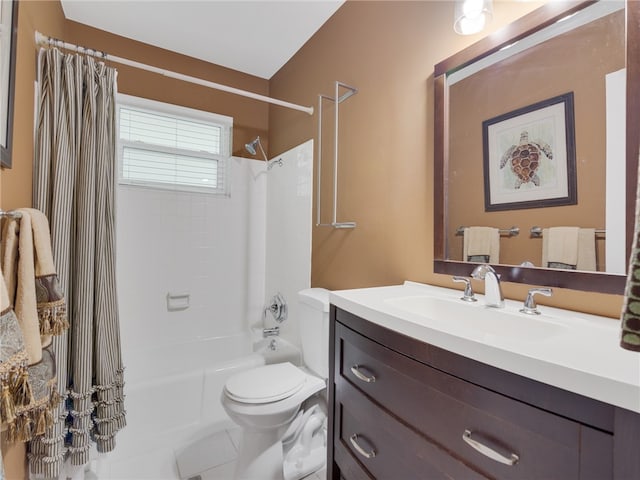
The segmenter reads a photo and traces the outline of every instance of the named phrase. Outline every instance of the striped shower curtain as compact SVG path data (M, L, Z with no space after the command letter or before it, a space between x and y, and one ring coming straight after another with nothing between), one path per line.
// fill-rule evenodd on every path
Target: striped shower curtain
M55 48L41 50L39 54L39 107L36 129L34 171L34 207L44 212L49 218L54 259L62 288L67 298L70 327L67 333L54 339L53 344L57 362L59 390L63 397L55 423L44 435L33 440L29 445L28 456L32 473L50 478L58 476L66 458L73 465L81 465L89 461L89 450L92 442L96 443L98 452L110 452L115 446L115 433L125 425L125 413L123 405L123 375L115 279L115 183L116 167L115 112L116 70L91 57L77 54L65 54Z

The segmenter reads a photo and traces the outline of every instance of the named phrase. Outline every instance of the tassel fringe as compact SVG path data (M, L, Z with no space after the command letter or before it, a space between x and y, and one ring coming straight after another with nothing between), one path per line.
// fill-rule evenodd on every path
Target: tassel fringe
M24 369L17 375L17 379L14 383L14 389L12 395L17 405L22 406L27 406L34 401L33 395L30 383L28 381L29 376L27 371L28 370Z
M17 409L24 407L33 402L33 396L31 387L28 381L27 361L25 357L20 363L14 365L3 373L0 378L0 422L9 424L15 421Z
M15 420L15 403L11 397L9 385L3 384L0 396L0 413L3 423L12 424Z
M61 398L55 386L56 382L55 378L49 382L49 395L36 402L32 402L28 405L16 408L10 398L8 386L4 385L0 397L0 411L2 414L2 420L7 423L7 437L10 442L24 442L32 440L34 436L43 435L46 431L54 422L54 417L51 410L58 407Z
M42 304L38 306L38 314L40 321L40 335L60 335L69 328L66 305L63 300L57 301L59 302Z

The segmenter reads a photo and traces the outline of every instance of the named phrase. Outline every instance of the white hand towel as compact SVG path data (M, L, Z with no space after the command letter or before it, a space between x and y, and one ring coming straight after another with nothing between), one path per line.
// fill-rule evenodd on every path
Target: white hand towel
M543 229L542 254L542 265L546 268L550 262L575 266L577 270L592 271L596 271L595 229L590 228L568 227L551 227L553 228Z
M595 229L591 228L581 228L579 232L578 241L578 249L577 270L592 271L596 271L597 268L596 263L596 252L595 233Z
M574 266L577 265L578 253L578 241L579 227L552 227L547 230L547 262L560 263ZM543 240L544 238L544 230L543 232Z
M463 250L464 260L466 261L470 256L483 255L489 257L489 263L499 263L499 258L500 236L499 229L490 227L468 227L464 229Z

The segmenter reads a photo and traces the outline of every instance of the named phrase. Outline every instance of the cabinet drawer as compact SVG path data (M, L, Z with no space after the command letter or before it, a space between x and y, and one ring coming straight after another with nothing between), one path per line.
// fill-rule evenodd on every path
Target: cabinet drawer
M488 478L472 470L458 460L450 456L443 448L399 422L354 388L348 385L336 396L336 424L335 428L336 460L342 472L351 472L354 478L367 478L366 472L377 479L425 479L434 480L455 478L469 480L478 480ZM360 465L363 471L353 466L354 460Z
M606 447L612 443L612 436L485 389L416 361L368 339L338 323L335 332L336 345L335 374L336 390L355 388L408 425L445 449L454 457L490 477L509 479L561 479L610 478L612 463ZM599 461L596 474L581 470L581 438L588 438L592 444L603 446L603 458ZM519 457L513 465L502 463L498 459L510 459L513 453ZM497 453L493 458L487 448ZM465 441L465 432L470 432Z

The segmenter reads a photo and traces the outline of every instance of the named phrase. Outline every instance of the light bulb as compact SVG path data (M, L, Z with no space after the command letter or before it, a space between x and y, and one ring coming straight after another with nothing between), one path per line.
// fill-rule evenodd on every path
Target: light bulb
M455 5L454 14L454 29L458 34L467 35L477 33L483 30L487 23L492 17L492 0L458 0Z

